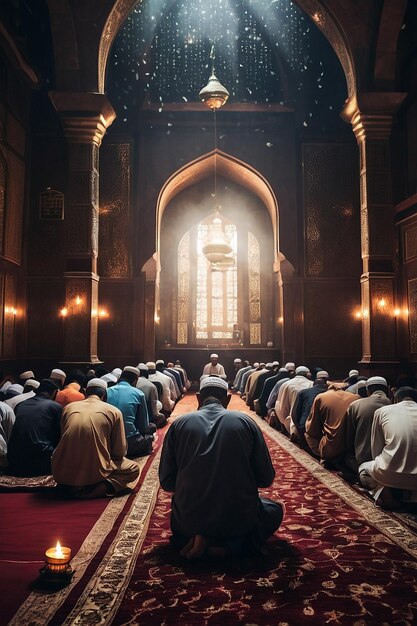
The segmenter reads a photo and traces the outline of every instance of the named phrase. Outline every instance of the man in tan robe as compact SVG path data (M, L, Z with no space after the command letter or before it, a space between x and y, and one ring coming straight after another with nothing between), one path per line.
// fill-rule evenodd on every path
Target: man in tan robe
M346 453L346 441L344 420L347 410L351 403L361 398L358 395L338 389L331 389L318 395L314 401L310 414L307 419L306 424L305 436L309 447L314 454L318 456L323 460L336 462Z
M122 413L115 407L105 402L107 386L105 381L96 378L88 381L85 400L71 403L63 410L61 426L62 434L61 439L52 456L52 469L54 478L59 484L64 486L69 495L80 498L94 498L118 494L127 489L133 489L138 481L140 471L137 463L126 458L127 445Z

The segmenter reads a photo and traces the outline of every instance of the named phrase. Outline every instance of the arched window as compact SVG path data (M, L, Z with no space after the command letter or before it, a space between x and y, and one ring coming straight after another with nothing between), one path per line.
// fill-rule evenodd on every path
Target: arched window
M177 345L206 344L241 344L260 345L262 340L261 323L261 295L260 290L261 274L260 245L254 234L244 229L240 232L236 225L222 215L222 219L227 239L232 248L231 255L235 262L233 266L223 270L215 269L204 256L202 250L212 215L188 230L179 241L177 263ZM247 331L246 342L243 341L245 327ZM248 307L243 303L248 299Z

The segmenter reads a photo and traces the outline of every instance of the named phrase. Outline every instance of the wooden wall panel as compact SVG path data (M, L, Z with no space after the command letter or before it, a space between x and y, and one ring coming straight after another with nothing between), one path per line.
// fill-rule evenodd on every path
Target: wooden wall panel
M59 361L62 355L62 325L66 322L60 317L59 313L64 301L64 290L63 281L59 279L49 278L45 279L31 279L27 284L27 356L34 358L50 358Z
M4 256L8 259L19 264L21 263L22 229L23 206L25 183L25 169L24 162L13 153L10 150L7 155L8 172L7 187L5 235L4 246Z
M136 350L132 340L134 333L133 281L112 280L101 279L99 285L99 309L105 308L109 314L109 318L99 319L98 326L98 356L107 363L112 362L121 366L127 365L126 359L132 360Z

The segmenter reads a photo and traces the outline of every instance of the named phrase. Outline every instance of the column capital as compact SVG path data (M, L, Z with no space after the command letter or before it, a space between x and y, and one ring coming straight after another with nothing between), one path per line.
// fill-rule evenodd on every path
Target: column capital
M81 92L66 92L50 91L49 97L61 120L65 136L70 143L83 143L100 145L108 127L109 127L117 116L108 99L104 94Z
M386 139L390 136L393 119L405 100L407 93L401 92L364 92L353 95L353 97L347 100L341 114L344 121L351 124L358 142L360 142L366 138L379 139Z

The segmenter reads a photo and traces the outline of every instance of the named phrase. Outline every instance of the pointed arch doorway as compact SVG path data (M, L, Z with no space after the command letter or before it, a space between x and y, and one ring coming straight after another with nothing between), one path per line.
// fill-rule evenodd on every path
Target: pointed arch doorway
M155 329L154 333L156 353L161 354L166 350L207 349L226 350L255 349L280 355L283 345L281 262L285 259L279 252L279 223L278 202L269 183L253 167L218 150L204 155L175 172L165 184L159 195L157 209L156 253L152 264L155 268ZM212 179L216 157L219 180L219 200L222 216L235 238L236 265L226 273L213 272L201 257L201 238L204 234L204 224L214 207Z

